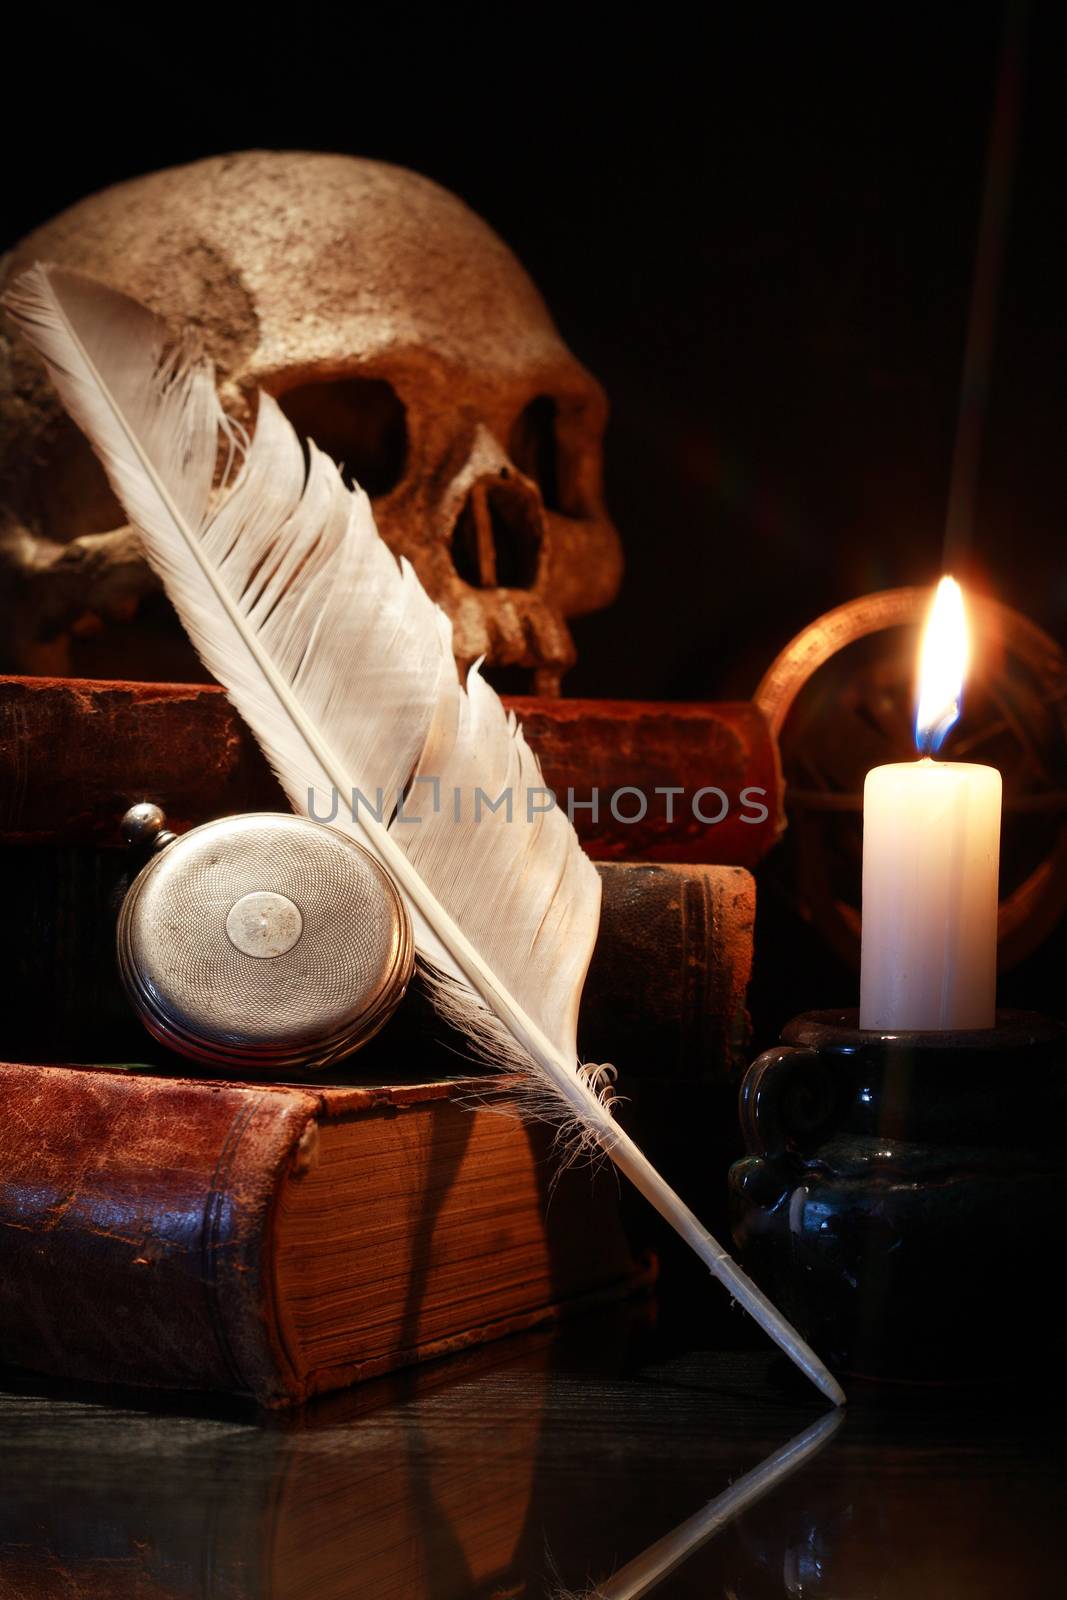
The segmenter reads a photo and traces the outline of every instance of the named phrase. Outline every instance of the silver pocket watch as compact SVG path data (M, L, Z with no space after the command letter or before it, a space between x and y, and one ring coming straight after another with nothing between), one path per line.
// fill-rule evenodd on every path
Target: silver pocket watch
M117 933L118 966L125 991L145 1026L161 1043L186 1056L225 1069L283 1076L325 1067L364 1045L393 1014L410 980L415 960L409 914L389 876L373 856L347 837L306 817L255 812L206 823L176 838L157 805L140 804L125 814L122 831L129 845L154 852L133 881L120 910Z

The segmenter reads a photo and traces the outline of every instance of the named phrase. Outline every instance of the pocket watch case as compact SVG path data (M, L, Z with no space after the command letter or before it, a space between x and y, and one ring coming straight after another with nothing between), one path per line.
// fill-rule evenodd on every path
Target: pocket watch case
M124 831L131 844L152 844L155 852L133 881L120 910L117 932L118 966L125 991L145 1026L157 1040L180 1054L232 1072L286 1076L326 1067L364 1045L393 1014L410 980L415 960L410 920L394 883L374 857L346 836L306 817L260 812L228 817L196 827L178 838L165 832L159 808L142 804L125 815Z

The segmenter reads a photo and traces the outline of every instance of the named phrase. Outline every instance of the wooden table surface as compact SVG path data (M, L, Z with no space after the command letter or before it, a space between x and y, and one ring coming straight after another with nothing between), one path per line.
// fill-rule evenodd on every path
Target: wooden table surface
M1064 1405L1033 1372L1030 1391L873 1390L852 1383L848 1410L830 1438L811 1438L811 1425L826 1414L822 1399L765 1350L687 1348L695 1318L666 1328L650 1306L575 1323L558 1336L532 1335L325 1400L292 1415L264 1416L233 1403L94 1392L7 1372L0 1393L0 1600L287 1596L310 1600L483 1600L599 1593L605 1597L832 1597L837 1600L1051 1597L1064 1592ZM723 1491L743 1500L760 1482L752 1475L806 1430L808 1457L760 1498L732 1513Z

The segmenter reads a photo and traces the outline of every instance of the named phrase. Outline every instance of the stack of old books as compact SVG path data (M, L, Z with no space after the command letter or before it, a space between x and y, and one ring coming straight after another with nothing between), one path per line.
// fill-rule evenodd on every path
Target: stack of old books
M208 1081L150 1042L125 1006L114 967L114 919L130 870L118 840L118 819L135 800L157 801L177 831L232 811L289 809L227 699L215 688L0 678L0 850L8 891L0 954L9 987L0 1040L0 1360L80 1379L226 1390L278 1405L520 1329L633 1290L651 1277L646 1237L624 1226L616 1183L555 1169L550 1136L499 1112L500 1085L448 1050L412 995L375 1042L317 1085ZM570 797L582 842L599 863L605 892L602 930L583 1002L580 1043L586 1058L617 1063L626 1116L673 1179L707 1170L706 1150L687 1145L688 1110L701 1093L727 1093L744 1048L754 906L751 868L778 835L779 793L773 742L751 705L664 706L546 700L514 702L556 794Z

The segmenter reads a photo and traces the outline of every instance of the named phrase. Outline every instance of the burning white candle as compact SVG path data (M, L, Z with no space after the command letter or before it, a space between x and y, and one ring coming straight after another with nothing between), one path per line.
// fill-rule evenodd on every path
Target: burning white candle
M864 794L863 885L860 1027L881 1030L984 1028L994 1026L995 1004L1001 777L994 767L931 760L957 719L968 654L967 628L960 587L949 577L941 579L926 627L921 654L915 741L923 760L874 768L867 776Z

